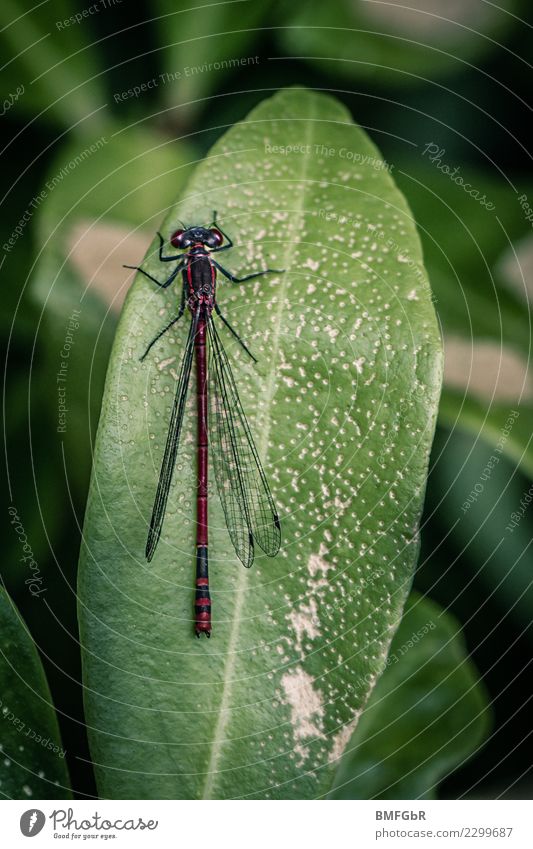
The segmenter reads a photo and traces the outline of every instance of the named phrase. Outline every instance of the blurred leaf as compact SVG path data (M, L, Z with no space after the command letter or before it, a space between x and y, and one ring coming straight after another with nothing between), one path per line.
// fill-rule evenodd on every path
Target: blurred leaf
M472 427L472 433L453 432L440 453L432 473L433 485L443 494L439 512L447 517L447 525L453 525L454 540L470 565L473 574L489 588L492 604L499 605L503 617L509 617L519 621L521 628L529 629L533 607L533 584L531 580L531 518L526 516L529 482L523 480L517 472L515 463L508 463L499 445L518 441L517 432L528 426L531 440L531 418L525 422L523 414L513 417L511 409L503 412L489 444ZM512 520L519 512L523 515L515 527Z
M50 404L52 435L48 450L54 459L56 470L56 496L62 488L65 501L69 502L73 494L79 507L85 499L91 467L91 447L98 420L108 358L116 325L116 316L105 302L92 292L86 292L86 284L71 266L51 250L42 256L32 281L34 294L45 301L47 308L41 339L42 371L41 377L51 389Z
M1 725L0 792L5 798L18 799L56 799L70 798L69 780L55 712L43 668L34 643L16 608L4 590L0 587L0 721Z
M414 593L410 597L400 626L392 642L385 671L377 684L339 766L332 799L406 799L435 798L438 783L474 753L487 735L490 725L487 698L476 671L468 656L458 623L435 603Z
M10 524L8 509L14 503L21 517L35 559L46 575L50 543L62 525L63 517L61 507L56 498L39 497L54 490L54 479L57 473L57 464L50 450L50 426L51 422L50 393L42 377L41 356L32 357L32 337L26 341L26 351L17 350L17 345L11 344L7 371L8 380L4 420L4 453L6 486L2 488L0 508L3 519L1 529L3 544L3 555L0 564L0 580L15 599L28 576L28 569L24 561L20 543Z
M429 79L459 72L469 63L474 62L501 43L515 22L512 14L517 2L508 3L505 10L479 0L449 2L444 6L436 0L417 0L407 5L397 0L378 2L374 0L337 0L333 9L319 0L296 3L286 0L283 4L286 25L279 33L283 48L293 55L302 57L316 64L320 71L353 79L366 79L387 87L417 84Z
M101 87L100 67L97 58L100 54L92 47L94 34L86 16L80 23L70 21L71 16L81 13L79 5L68 0L56 0L52 3L40 3L24 12L13 0L2 0L0 16L0 43L3 57L10 57L0 73L3 95L11 103L14 114L36 115L45 120L55 120L79 135L98 131L107 124L105 111L100 108L106 104L105 94ZM8 97L18 91L19 95L14 101Z
M525 263L519 268L514 246L530 228L515 191L502 181L496 181L462 166L457 172L476 194L494 207L488 209L436 166L456 167L445 153L437 158L434 168L404 165L394 174L409 199L420 233L438 315L446 335L445 385L438 417L447 426L458 425L471 432L482 431L485 439L498 441L499 431L512 408L520 410L520 418L503 446L504 453L520 464L528 474L532 474L531 432L533 428L532 389L528 372L531 332L528 304L523 291L509 285L508 276L522 272L528 282L529 267ZM461 364L461 340L463 382L460 386Z
M149 129L134 127L124 128L114 127L108 132L83 141L70 140L63 147L50 167L43 189L46 193L45 202L39 206L38 228L41 245L53 236L54 246L64 251L67 244L65 237L79 221L124 222L153 231L156 222L169 207L176 193L184 184L194 160L192 148L188 143L166 137Z
M533 386L529 377L528 361L521 353L493 340L466 339L460 336L446 335L444 339L445 357L444 382L450 389L464 391L469 397L481 400L489 407L492 403L509 404L530 399L533 394Z
M484 403L480 400L445 387L442 392L439 410L439 423L453 431L456 426L476 437L480 437L492 448L499 446L500 452L533 479L533 407L530 402L516 403L511 405L503 403ZM512 416L514 410L518 413L518 417Z
M419 230L438 315L445 332L459 335L468 340L494 339L497 343L519 350L528 357L530 341L529 316L522 298L502 284L499 261L503 251L530 228L519 203L516 192L502 181L493 180L479 172L460 166L444 153L431 164L422 148L419 153L425 157L426 167L409 163L395 169L394 175L409 201ZM470 186L470 190L493 206L489 209L438 168L439 163L443 168L447 167Z
M497 273L503 284L507 286L524 302L529 305L533 299L533 235L530 230L525 236L514 243L506 247L496 266ZM523 214L531 216L531 210Z
M212 640L194 640L192 617L194 546L194 415L187 417L161 545L149 569L144 560L146 537L188 317L161 342L143 366L138 359L146 344L176 310L177 292L161 292L139 275L128 296L111 357L96 448L80 566L79 592L87 718L100 793L113 798L310 798L330 790L334 767L385 660L390 640L399 622L418 553L418 530L441 377L441 347L418 241L406 204L381 162L379 153L337 100L302 89L290 89L266 101L223 137L196 171L182 201L167 217L161 230L167 239L179 220L209 222L214 207L236 244L225 263L235 272L272 266L288 271L239 288L220 279L220 304L260 359L253 367L227 336L228 353L239 375L239 391L281 510L284 548L275 560L258 557L249 573L237 562L216 496L210 502L214 634ZM358 150L359 165L321 153L322 146ZM152 251L143 266L161 279L165 272ZM398 251L387 250L386 235L393 231ZM349 214L354 226L339 228L339 217ZM287 144L300 148L287 156Z
M260 57L254 54L254 44L260 34L260 24L271 6L267 3L250 0L224 0L207 4L204 0L190 0L184 10L177 9L173 0L156 0L154 7L158 12L157 22L162 47L160 57L164 68L157 82L168 105L177 107L176 120L182 125L190 122L214 91L223 87L227 77L241 68L260 63Z

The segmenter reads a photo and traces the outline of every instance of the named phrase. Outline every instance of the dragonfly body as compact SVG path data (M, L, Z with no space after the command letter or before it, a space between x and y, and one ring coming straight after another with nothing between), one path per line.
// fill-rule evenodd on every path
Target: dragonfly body
M187 305L192 316L177 387L146 547L146 557L150 561L154 555L161 533L174 468L178 451L186 399L193 358L196 363L197 423L197 474L195 628L196 635L211 635L211 604L208 568L208 473L209 434L213 443L213 462L218 490L223 506L229 533L238 556L246 567L252 565L256 541L270 557L278 553L280 542L280 526L277 513L239 397L233 374L214 321L214 312L250 356L255 359L245 344L222 314L216 299L217 269L232 282L239 283L275 271L271 269L237 278L220 265L211 254L233 247L231 239L218 228L190 227L178 230L170 238L170 244L184 253L167 256L163 255L164 239L160 234L159 260L177 263L166 281L161 282L142 269L137 269L163 289L168 286L182 273L182 296L178 313L151 342L141 359L145 358L152 347L182 316ZM210 350L209 369L207 353L208 340Z
M199 303L205 307L206 312L210 315L214 307L216 292L216 269L210 258L208 253L202 245L193 247L186 255L185 262L185 267L182 271L183 279L188 291L188 306L193 314Z

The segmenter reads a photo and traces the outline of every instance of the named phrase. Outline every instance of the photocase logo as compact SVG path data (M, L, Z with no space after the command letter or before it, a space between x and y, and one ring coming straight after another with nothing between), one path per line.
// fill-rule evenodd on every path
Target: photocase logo
M45 815L40 809L30 809L22 814L20 821L20 828L23 835L28 837L32 837L38 834L44 826L46 819Z

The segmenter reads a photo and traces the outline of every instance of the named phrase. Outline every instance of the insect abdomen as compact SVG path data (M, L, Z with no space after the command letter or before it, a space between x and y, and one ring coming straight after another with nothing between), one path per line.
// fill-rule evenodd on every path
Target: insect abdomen
M208 551L207 546L197 546L196 565L196 583L195 606L195 630L198 637L203 633L210 638L211 630L211 602L209 590L208 567Z

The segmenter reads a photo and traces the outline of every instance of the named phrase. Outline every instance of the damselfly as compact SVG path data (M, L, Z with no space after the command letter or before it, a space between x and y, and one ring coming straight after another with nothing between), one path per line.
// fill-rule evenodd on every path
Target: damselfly
M246 568L253 564L255 543L269 556L276 556L281 540L279 518L239 396L235 379L214 319L215 314L253 360L257 360L222 313L216 299L217 270L233 283L240 283L271 273L284 273L270 268L238 278L221 266L211 255L232 248L233 242L217 224L215 212L210 227L184 225L170 236L170 244L183 253L164 256L165 241L160 232L159 261L178 263L163 283L140 267L132 266L164 290L182 273L181 303L177 314L151 341L141 359L145 358L152 347L183 315L187 305L191 314L191 321L182 360L146 546L146 559L152 561L160 538L174 469L176 463L193 360L196 360L197 390L197 487L195 628L197 636L211 634L211 606L208 571L208 445L211 445L214 472L229 534L238 557ZM207 341L209 345L209 368L206 356Z

